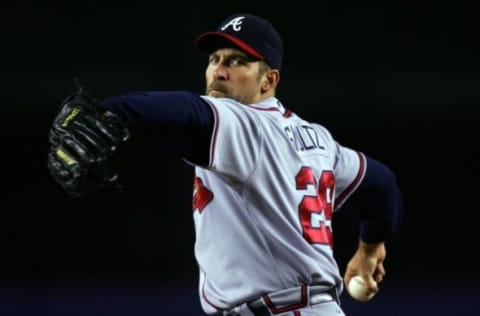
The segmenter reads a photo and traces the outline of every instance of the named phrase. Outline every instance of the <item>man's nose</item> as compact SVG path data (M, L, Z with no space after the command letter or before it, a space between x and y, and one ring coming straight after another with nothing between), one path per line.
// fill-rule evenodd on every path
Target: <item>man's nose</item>
M227 72L226 68L222 63L218 63L215 67L213 71L214 79L220 80L224 80L227 79Z

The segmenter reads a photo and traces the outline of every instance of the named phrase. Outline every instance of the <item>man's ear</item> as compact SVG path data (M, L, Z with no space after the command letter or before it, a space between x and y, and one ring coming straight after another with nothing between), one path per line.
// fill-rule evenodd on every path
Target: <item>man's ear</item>
M280 74L278 70L274 69L270 69L269 68L262 78L261 91L263 93L273 90L276 88L280 80Z

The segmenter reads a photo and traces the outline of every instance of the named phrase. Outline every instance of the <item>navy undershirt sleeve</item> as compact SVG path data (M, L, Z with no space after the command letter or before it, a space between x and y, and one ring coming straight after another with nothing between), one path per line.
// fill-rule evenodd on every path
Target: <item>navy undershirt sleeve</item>
M360 238L366 242L376 242L385 241L398 232L403 213L403 201L397 183L396 177L392 170L382 163L372 158L367 156L367 167L365 176L358 188L349 199L345 205L346 212L359 218L360 223L359 230Z
M180 156L198 165L208 165L210 142L214 124L213 111L206 101L196 94L185 91L152 91L150 92L134 92L105 99L101 103L104 107L120 116L120 118L130 126L132 132L143 131L152 147L163 151L167 150L173 154Z

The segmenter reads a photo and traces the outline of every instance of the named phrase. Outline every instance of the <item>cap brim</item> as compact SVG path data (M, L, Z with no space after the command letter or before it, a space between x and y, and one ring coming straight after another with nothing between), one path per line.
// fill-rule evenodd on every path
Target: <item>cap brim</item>
M246 43L238 38L225 33L219 32L208 32L200 35L196 38L195 43L196 47L202 51L207 53L211 53L219 48L232 47L232 46L239 49L252 56L261 60L264 60L264 57L258 52Z

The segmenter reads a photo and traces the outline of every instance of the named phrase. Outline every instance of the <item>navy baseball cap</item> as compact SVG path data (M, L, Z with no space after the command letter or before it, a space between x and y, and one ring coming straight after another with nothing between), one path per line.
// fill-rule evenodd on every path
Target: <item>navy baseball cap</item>
M271 68L280 69L282 64L283 54L283 41L279 34L269 21L255 15L239 13L231 16L221 23L216 31L208 32L199 35L195 40L195 44L198 49L207 53L211 53L220 48L233 47L239 49L253 57L266 62Z

